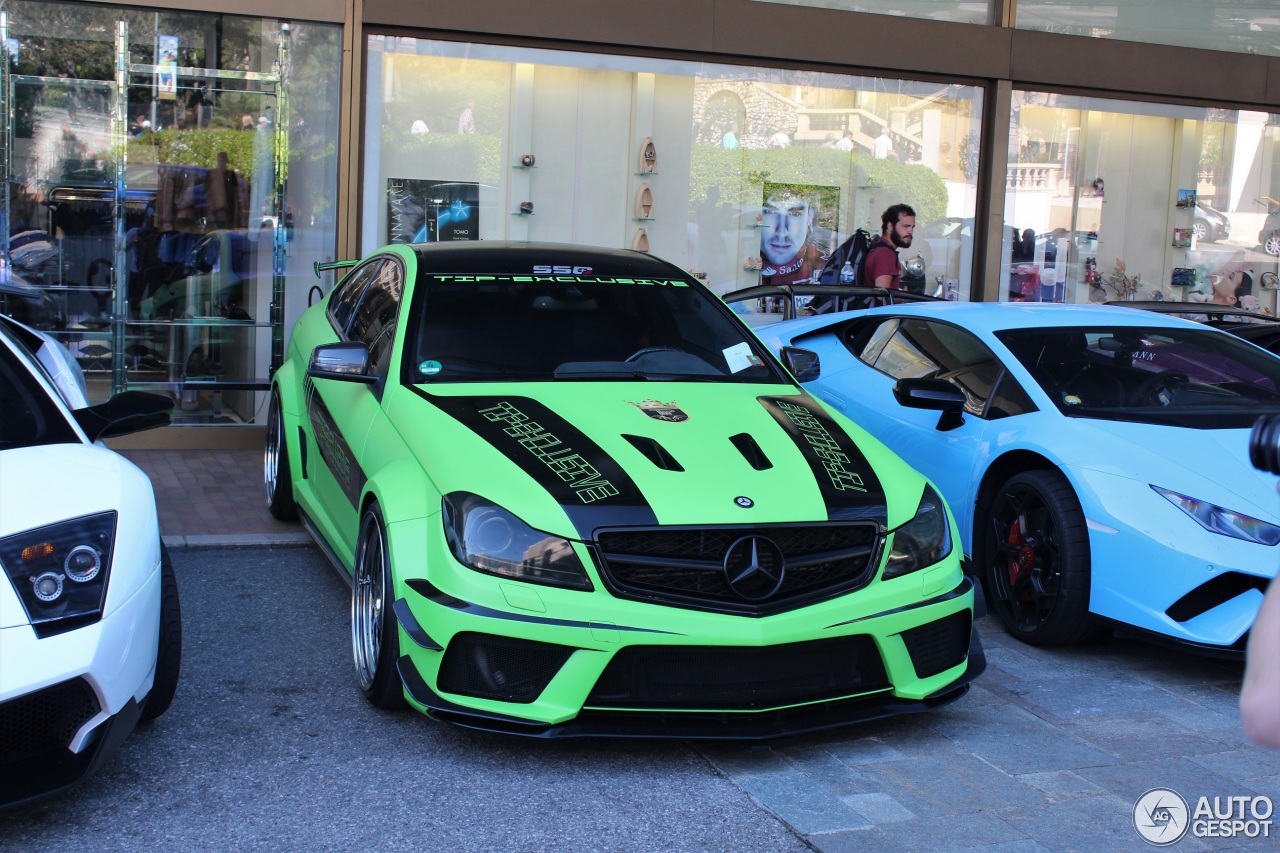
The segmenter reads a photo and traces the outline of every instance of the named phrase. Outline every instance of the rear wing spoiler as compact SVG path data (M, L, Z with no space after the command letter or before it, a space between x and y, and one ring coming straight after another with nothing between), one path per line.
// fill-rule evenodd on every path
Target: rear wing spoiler
M346 269L355 266L359 261L357 258L350 260L345 260L325 262L314 261L313 268L316 278L320 278L323 272L335 269Z

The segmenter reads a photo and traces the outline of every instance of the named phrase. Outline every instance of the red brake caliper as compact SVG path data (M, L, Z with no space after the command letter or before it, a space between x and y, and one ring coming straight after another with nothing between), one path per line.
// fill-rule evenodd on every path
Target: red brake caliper
M1015 519L1010 526L1007 544L1011 546L1007 560L1007 566L1011 591L1016 589L1017 581L1019 577L1032 570L1035 562L1035 554L1033 548L1025 542L1019 528L1019 520ZM1029 595L1029 591L1024 591L1021 598L1026 599Z

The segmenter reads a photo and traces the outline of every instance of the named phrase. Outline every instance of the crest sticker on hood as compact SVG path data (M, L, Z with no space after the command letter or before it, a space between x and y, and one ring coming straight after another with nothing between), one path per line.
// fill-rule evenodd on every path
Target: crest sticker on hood
M636 407L650 418L661 421L673 423L679 423L689 419L688 414L678 407L675 400L664 404L655 399L645 399L638 403L631 401L626 401Z

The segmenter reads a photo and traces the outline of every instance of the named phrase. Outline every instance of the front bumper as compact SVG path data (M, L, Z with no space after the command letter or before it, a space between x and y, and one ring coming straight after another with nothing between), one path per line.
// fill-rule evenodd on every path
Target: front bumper
M401 629L399 671L410 703L438 719L471 727L539 737L600 735L708 739L763 739L937 707L962 696L985 667L985 658L973 627L975 587L961 572L958 551L939 566L812 605L759 619L620 600L600 591L588 593L502 581L465 569L432 571L432 579L449 587L447 593L424 578L397 580L394 609ZM397 541L424 540L389 531L393 565L411 565L397 551ZM450 555L434 551L425 564L439 568Z
M104 719L94 691L83 678L76 678L13 699L0 705L0 810L20 806L69 788L93 773L116 752L135 727L140 717L141 707L132 697L117 713ZM69 747L90 720L95 725L77 752Z
M154 680L159 631L161 578L158 563L134 596L115 606L97 623L41 639L27 624L0 630L0 809L12 806L62 790L88 776L113 753L134 728L140 716L140 702L149 691Z
M1155 494L1145 482L1089 469L1075 469L1073 480L1078 484L1088 524L1092 569L1089 610L1101 619L1186 648L1226 657L1243 657L1247 636L1275 569L1275 548L1205 531L1174 505Z

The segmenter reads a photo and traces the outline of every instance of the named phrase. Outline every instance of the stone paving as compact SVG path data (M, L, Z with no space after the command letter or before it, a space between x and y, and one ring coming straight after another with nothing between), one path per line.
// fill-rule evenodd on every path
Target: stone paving
M1038 649L1011 639L989 615L978 622L989 666L963 699L935 711L759 745L694 744L704 758L817 850L832 853L847 851L1109 851L1154 849L1133 828L1134 802L1151 788L1168 788L1179 793L1194 811L1199 797L1266 796L1280 803L1280 755L1245 742L1236 706L1243 666L1118 637L1066 649ZM163 534L169 546L302 544L310 541L298 525L279 522L268 514L262 489L261 451L247 450L122 450L153 478ZM1276 838L1194 838L1190 832L1172 850L1277 850Z
M963 699L932 712L870 723L856 728L757 745L698 745L707 759L820 851L1086 851L1151 850L1132 824L1135 801L1151 788L1170 788L1183 796L1194 813L1199 797L1266 796L1280 803L1280 754L1246 743L1236 709L1243 665L1201 657L1132 640L1114 638L1066 649L1038 649L1008 637L991 616L978 621L989 667ZM1172 850L1276 850L1280 844L1275 838L1198 839L1188 833ZM1275 832L1280 835L1280 814L1275 815Z

